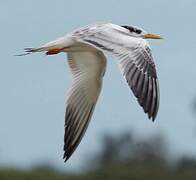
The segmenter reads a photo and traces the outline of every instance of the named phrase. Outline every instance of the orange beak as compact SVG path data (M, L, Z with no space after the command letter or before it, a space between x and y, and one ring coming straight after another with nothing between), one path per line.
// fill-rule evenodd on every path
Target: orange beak
M145 34L143 37L146 39L163 39L160 35L150 34Z

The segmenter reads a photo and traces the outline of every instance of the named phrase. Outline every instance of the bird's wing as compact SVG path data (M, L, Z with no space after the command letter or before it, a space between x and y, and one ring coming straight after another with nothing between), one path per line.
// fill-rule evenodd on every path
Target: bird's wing
M97 27L91 26L93 27L87 27L78 31L74 32L73 36L79 41L87 43L98 48L102 50L108 51L112 53L119 58L118 62L121 70L129 86L132 90L134 94L137 98L139 103L143 108L145 113L147 113L149 118L155 119L159 106L159 88L156 70L152 55L151 50L148 44L144 39L131 37L127 32L123 32L122 27L111 24L104 25L97 25Z
M149 47L147 46L143 46L145 47L139 47L136 49L131 52L133 53L127 54L119 54L119 60L120 68L130 88L131 88L139 103L143 108L145 113L147 113L149 118L152 118L153 122L156 117L158 111L159 105L159 86L156 71L154 62L152 60L151 51Z
M66 162L70 157L80 142L85 132L91 118L98 96L99 96L102 84L102 80L104 75L106 65L106 61L105 57L102 52L99 51L95 52L68 52L68 60L70 68L73 75L73 83L69 92L66 103L65 124L64 147L64 158Z

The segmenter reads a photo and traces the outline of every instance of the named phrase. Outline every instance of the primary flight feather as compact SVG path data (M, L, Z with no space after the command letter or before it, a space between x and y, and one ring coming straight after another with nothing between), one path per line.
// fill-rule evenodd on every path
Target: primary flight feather
M68 61L73 77L73 82L68 94L66 103L65 122L64 149L64 159L67 161L79 144L87 128L101 90L103 78L106 67L106 58L104 54L105 52L109 52L116 56L120 69L122 73L144 111L154 121L158 111L159 105L159 88L156 70L150 47L145 39L161 39L160 35L149 34L140 28L132 26L120 26L109 23L98 23L96 24L90 25L76 30L59 39L50 42L38 48L26 48L26 53L24 55L36 52L46 52L47 55L57 54L61 52L67 53Z

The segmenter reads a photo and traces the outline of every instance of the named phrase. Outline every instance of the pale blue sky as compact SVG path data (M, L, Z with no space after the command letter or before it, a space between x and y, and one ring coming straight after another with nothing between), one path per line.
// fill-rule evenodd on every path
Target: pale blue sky
M94 1L90 0L76 1L65 1L61 0L51 1L22 0L18 1L1 0L0 5L0 36L1 42L0 47L1 51L0 58L0 80L1 84L0 103L0 165L5 166L9 165L23 167L28 167L41 161L49 161L62 168L66 167L62 159L63 152L64 116L64 101L67 90L71 82L71 78L65 56L61 55L49 57L39 54L22 57L16 57L12 55L20 53L23 48L37 46L63 35L76 28L99 21L105 21L123 25L137 25L149 32L161 34L166 39L159 41L150 41L156 63L160 83L161 99L160 109L155 123L149 121L122 78L114 60L108 55L108 65L104 81L103 89L90 125L80 145L66 165L67 168L75 169L81 166L88 154L100 149L101 137L103 133L120 133L124 130L132 130L142 137L152 135L161 132L168 138L170 148L174 155L183 154L196 155L196 135L194 131L196 126L195 120L191 113L190 106L193 98L196 94L196 85L195 81L196 73L196 60L195 56L196 46L196 14L195 10L196 0L172 0L159 1L155 0L141 1L120 0Z

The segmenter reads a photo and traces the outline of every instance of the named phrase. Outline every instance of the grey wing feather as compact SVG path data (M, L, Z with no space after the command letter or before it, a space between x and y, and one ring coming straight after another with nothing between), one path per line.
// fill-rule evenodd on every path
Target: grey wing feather
M144 49L149 47L141 47L143 48L137 47L140 49L136 51L142 51L141 53L137 52L134 52L138 54L138 58L130 53L128 57L124 58L119 57L120 61L119 60L121 70L127 82L132 90L134 94L137 98L139 103L143 108L146 114L147 113L148 113L148 117L153 119L154 120L157 114L159 106L159 88L157 76L155 68L155 66L152 60L152 55L148 56L147 51L148 50ZM136 60L133 59L135 58Z
M68 52L68 60L74 80L71 88L69 92L67 101L66 101L65 124L64 147L64 158L66 162L75 150L80 142L87 128L93 112L98 97L100 93L104 71L105 71L106 61L105 57L102 52Z
M150 118L154 121L158 111L159 105L159 88L156 70L151 51L147 42L140 38L135 38L131 37L120 30L120 26L109 24L96 25L98 26L87 27L73 34L78 41L84 42L89 44L97 48L105 51L110 52L119 58L118 62L123 75L125 78L129 86L132 90L134 94L137 98L139 103L143 108L145 113L147 113L149 118Z

